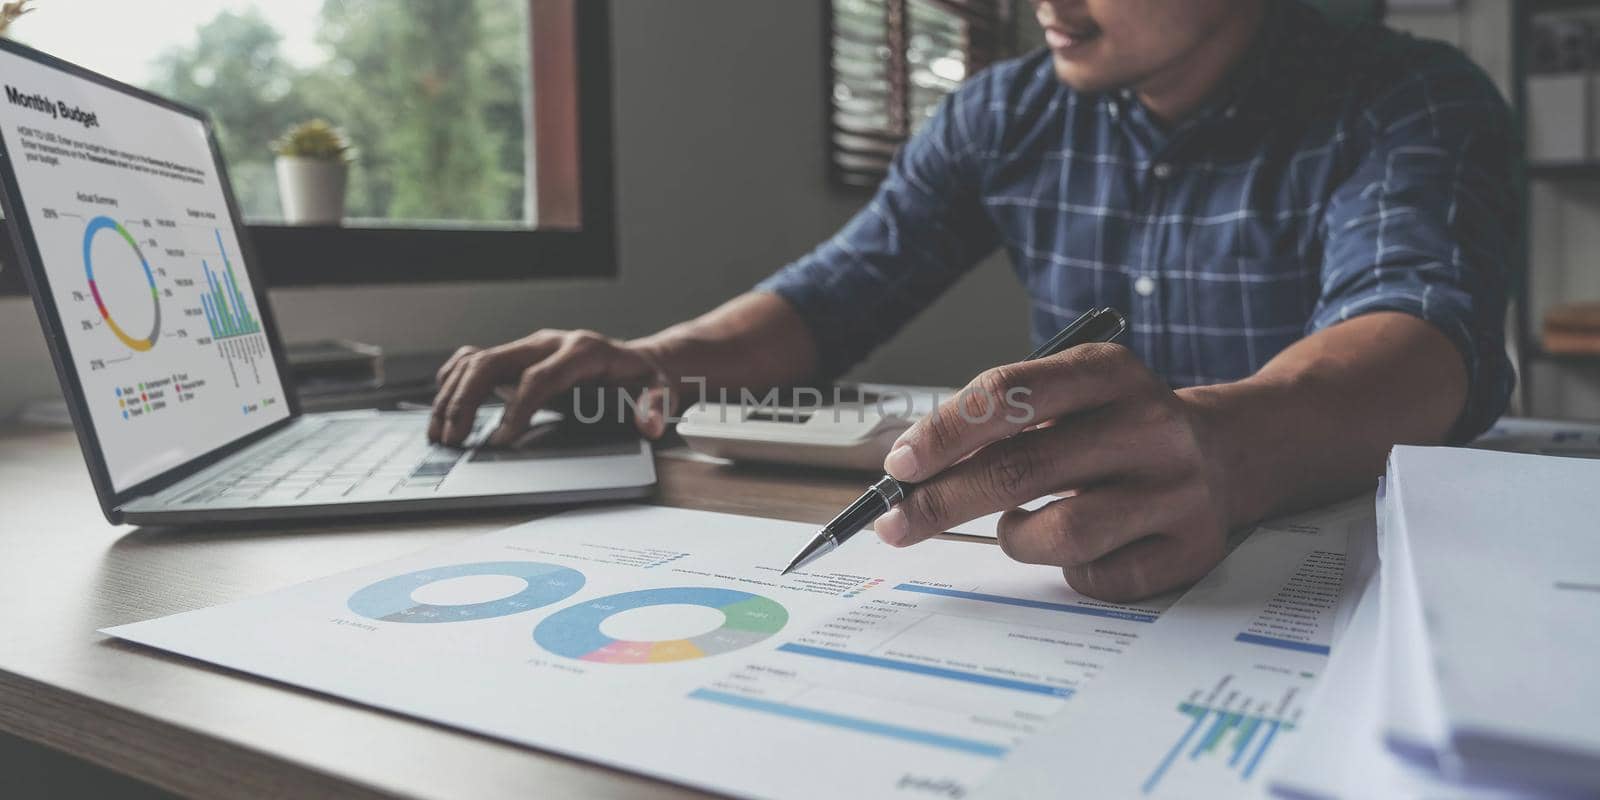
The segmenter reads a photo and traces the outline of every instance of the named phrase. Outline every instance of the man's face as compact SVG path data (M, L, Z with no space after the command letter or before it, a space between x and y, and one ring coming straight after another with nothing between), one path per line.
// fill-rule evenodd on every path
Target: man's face
M1045 30L1046 42L1052 53L1058 78L1076 90L1089 92L1123 88L1135 88L1159 76L1162 70L1177 65L1227 21L1229 14L1238 13L1239 0L1034 0L1038 21Z

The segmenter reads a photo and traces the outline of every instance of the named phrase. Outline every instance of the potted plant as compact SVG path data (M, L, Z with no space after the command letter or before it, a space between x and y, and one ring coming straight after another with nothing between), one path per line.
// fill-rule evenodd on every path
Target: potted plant
M336 225L343 219L349 166L354 156L353 150L343 133L325 120L314 119L292 127L274 142L272 147L277 156L275 164L281 204L286 221L291 224Z
M0 6L0 37L9 37L12 23L17 19L33 10L29 6L30 0L15 0L11 2L6 2Z

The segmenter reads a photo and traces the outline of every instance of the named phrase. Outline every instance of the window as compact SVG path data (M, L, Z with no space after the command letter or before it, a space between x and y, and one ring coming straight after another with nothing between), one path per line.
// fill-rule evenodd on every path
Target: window
M833 179L850 186L875 186L886 173L895 150L937 109L938 103L968 75L1000 58L1008 36L1009 0L832 0L830 19L830 163Z
M40 2L12 31L18 41L115 78L209 111L234 187L268 279L274 285L612 274L607 3L590 0L165 0L158 4L110 0ZM342 227L284 225L271 142L294 123L323 118L343 130L355 149Z

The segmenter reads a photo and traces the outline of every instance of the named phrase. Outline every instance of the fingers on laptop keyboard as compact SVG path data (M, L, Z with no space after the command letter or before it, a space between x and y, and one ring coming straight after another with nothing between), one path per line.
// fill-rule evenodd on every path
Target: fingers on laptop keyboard
M435 399L428 434L430 440L450 445L460 445L470 432L478 408L498 384L510 381L527 367L549 356L560 346L561 338L553 332L541 331L528 337L497 347L480 350L463 347L441 371L442 376L440 390Z

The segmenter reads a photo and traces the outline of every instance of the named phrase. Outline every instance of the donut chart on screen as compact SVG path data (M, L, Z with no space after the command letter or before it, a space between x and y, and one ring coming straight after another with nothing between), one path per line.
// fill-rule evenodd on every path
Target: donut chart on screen
M444 623L487 619L515 614L564 600L584 586L585 578L581 572L566 567L539 562L507 561L446 565L413 572L385 579L360 589L349 598L348 606L354 612L368 618L382 621L412 623ZM458 605L436 605L417 602L412 595L419 588L440 581L469 576L508 576L525 579L527 586L515 594L489 601Z
M89 288L99 313L112 333L128 348L141 352L151 350L160 334L161 314L158 289L150 266L134 237L118 221L106 216L97 216L87 224L83 241L83 259ZM137 338L129 334L118 324L109 311L95 278L92 254L92 246L98 233L107 230L114 231L132 250L142 268L150 290L150 300L154 309L151 330L145 338Z
M583 661L618 664L658 663L694 659L732 651L760 642L782 629L788 620L788 613L782 605L759 595L728 589L704 587L678 587L641 590L606 596L560 610L539 623L533 634L536 643L553 654ZM642 607L674 604L701 606L720 610L726 619L720 628L689 638L652 641L632 641L612 639L600 631L601 623L611 615Z

